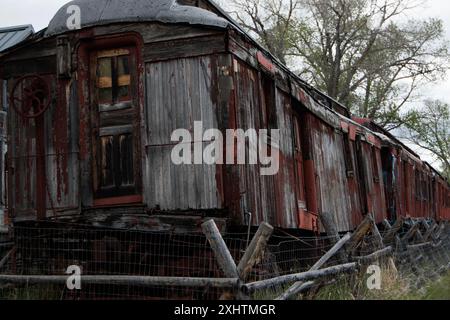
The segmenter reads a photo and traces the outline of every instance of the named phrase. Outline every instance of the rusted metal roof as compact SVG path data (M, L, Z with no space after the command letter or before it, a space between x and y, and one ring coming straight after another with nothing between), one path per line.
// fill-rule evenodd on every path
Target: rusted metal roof
M0 28L0 52L1 52L23 41L35 32L32 25L20 25L22 26L17 26L2 28Z
M80 8L80 16L81 28L112 23L131 22L154 21L165 23L186 23L196 25L203 25L215 27L226 28L229 22L213 13L203 9L191 6L180 5L174 0L135 0L131 1L115 0L76 0L68 3L61 8L52 19L46 32L46 36L51 36L71 31L66 24L71 15L72 11L70 7L75 5Z

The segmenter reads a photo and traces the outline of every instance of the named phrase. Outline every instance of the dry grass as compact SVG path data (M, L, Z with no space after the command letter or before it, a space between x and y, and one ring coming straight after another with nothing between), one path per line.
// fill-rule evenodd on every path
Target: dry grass
M427 283L423 287L419 289L410 284L413 283L406 277L401 277L398 272L387 266L382 266L382 284L380 290L368 290L367 283L368 275L362 274L355 275L351 277L342 277L333 285L321 288L314 296L310 296L304 297L309 299L328 300L450 300L450 274L436 281Z

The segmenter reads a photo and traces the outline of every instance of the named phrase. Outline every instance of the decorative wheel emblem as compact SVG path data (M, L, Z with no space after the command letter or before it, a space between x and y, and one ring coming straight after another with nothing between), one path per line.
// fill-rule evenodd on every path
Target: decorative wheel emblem
M50 96L50 89L48 84L43 77L35 75L28 75L18 79L13 88L12 93L10 98L11 104L17 113L26 118L36 118L42 115L49 107L51 101Z

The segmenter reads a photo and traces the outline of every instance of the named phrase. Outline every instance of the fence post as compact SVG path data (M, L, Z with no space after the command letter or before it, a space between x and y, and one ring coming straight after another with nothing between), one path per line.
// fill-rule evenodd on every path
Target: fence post
M434 234L433 237L435 240L439 240L442 234L446 228L446 224L445 222L441 222L438 229Z
M381 233L380 233L375 220L373 220L372 223L372 232L376 240L378 248L381 249L385 247Z
M432 226L428 228L426 232L425 233L424 237L424 241L428 241L432 236L435 231L438 227L438 224L435 222L433 222Z
M310 271L314 271L318 270L331 258L349 241L351 237L350 232L341 239L323 256L308 270ZM285 292L275 300L285 300L289 299L304 290L305 290L313 285L310 283L296 282Z
M398 270L394 260L396 248L394 247L391 253L391 255L388 259L388 264L393 272L397 277L398 273ZM386 219L383 220L383 225L386 231L385 234L394 227L389 223L390 222ZM384 239L382 236L383 245L385 245Z
M339 242L340 238L339 233L336 227L336 224L331 214L326 212L322 212L319 216L321 222L324 228L327 235L332 238L332 243L335 244ZM340 253L339 251L339 258L343 264L347 261L345 253L341 251Z
M220 268L222 269L226 277L231 278L238 278L238 274L237 270L236 265L230 252L219 231L215 222L211 219L202 224L202 230L211 246Z
M213 219L207 221L202 224L202 230L208 241L213 251L215 257L220 267L224 273L226 277L233 278L239 278L239 274L234 260ZM240 300L246 298L241 294L240 287L240 280L239 282L237 290L233 293L225 291L220 300L224 299L228 300L234 297Z
M235 278L239 278L240 281L238 290L235 296L238 299L249 299L240 289L241 285L245 280L252 269L261 259L263 255L269 239L273 232L274 228L267 223L263 222L260 226L258 230L237 267L232 256L217 227L213 219L211 219L202 224L202 230L209 242L219 265L227 277Z
M414 236L416 232L419 228L419 224L415 222L411 222L414 224L412 226L407 232L401 239L402 242L405 247L407 245L409 240Z
M371 215L372 214L368 214L354 232L351 237L349 241L347 246L348 248L348 252L352 253L353 251L358 245L364 237L370 230L372 227L373 223L373 219Z
M383 225L386 230L388 230L392 228L392 226L388 220L386 219L383 220Z
M6 253L6 254L0 261L0 270L4 267L12 255L14 254L15 248L12 249Z
M384 236L383 241L385 245L388 245L394 243L397 232L402 228L404 220L403 221L403 217L399 217L394 224L386 233Z
M245 281L254 266L261 260L267 245L269 239L273 232L274 228L267 223L263 222L259 228L245 252L238 265L237 270L239 277L241 281Z

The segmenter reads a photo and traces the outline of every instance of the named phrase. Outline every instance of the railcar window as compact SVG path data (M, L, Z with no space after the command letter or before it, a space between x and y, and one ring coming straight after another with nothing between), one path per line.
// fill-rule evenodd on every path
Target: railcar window
M427 177L425 173L421 172L420 176L421 178L421 197L422 201L428 200L427 199L427 180L426 182Z
M97 77L98 99L100 104L115 104L126 101L130 101L131 95L130 88L131 84L130 63L130 54L125 50L121 51L116 51L108 52L103 55L98 55L97 66Z
M114 188L117 186L125 187L134 185L133 151L133 139L131 134L124 133L116 136L106 136L100 137L101 149L101 188Z
M416 168L414 171L415 175L415 194L416 200L420 200L421 197L420 192L421 194L420 183L420 179L419 172Z
M114 136L105 136L100 138L101 140L101 168L102 172L101 177L101 183L102 187L111 187L115 186L114 171L114 160L113 156L114 152L113 153L114 145Z
M373 146L372 147L372 152L371 150L372 156L372 169L373 181L377 183L381 182L380 181L379 174L379 170L377 156L377 148Z
M410 177L408 173L408 164L407 160L402 159L403 169L403 174L402 178L403 182L403 191L402 191L404 195L403 199L404 209L407 213L409 210L409 203L410 189L408 188L409 186Z
M104 103L108 102L112 102L112 58L99 58L98 61L98 73L97 71L98 76L97 81L99 101Z
M344 139L343 144L344 142L344 150L345 164L347 177L354 177L354 169L353 156L351 150L351 141L348 133L344 133L343 137Z
M276 103L275 80L263 73L262 76L262 87L266 118L266 124L268 129L277 129L277 120Z
M129 59L130 59L129 55L125 55L127 56L121 56L117 57L117 84L118 88L117 93L117 97L119 100L126 99L126 100L129 98L130 94L129 90L131 81L130 71L129 64Z

